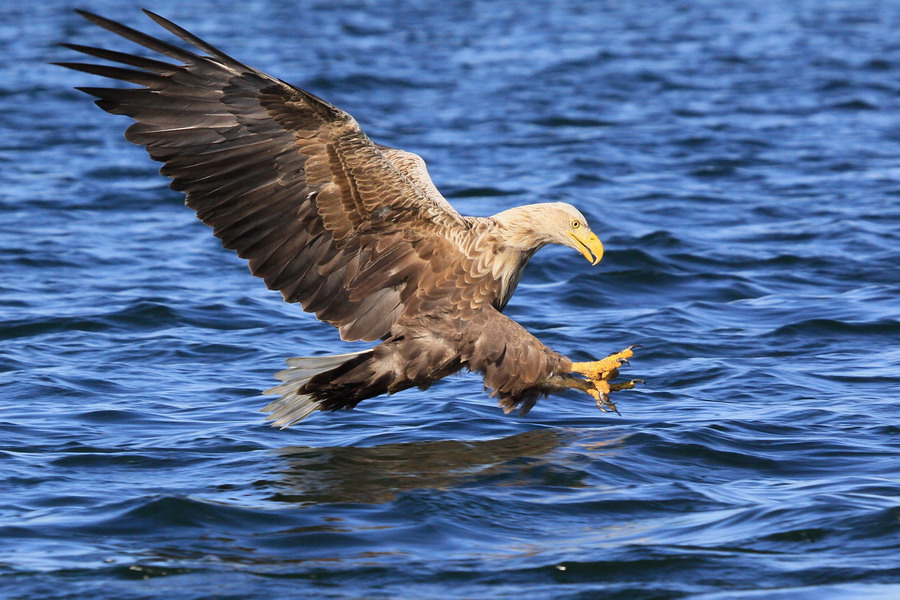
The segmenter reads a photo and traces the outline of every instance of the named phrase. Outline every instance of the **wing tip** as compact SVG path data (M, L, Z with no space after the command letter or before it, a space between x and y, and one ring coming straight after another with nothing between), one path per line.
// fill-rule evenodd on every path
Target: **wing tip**
M174 23L158 14L150 10L145 8L139 9L149 18L158 24L164 27L164 24L171 25L175 25Z
M74 8L73 11L84 19L101 26L105 27L109 24L119 25L116 23L98 14L88 10L80 8Z

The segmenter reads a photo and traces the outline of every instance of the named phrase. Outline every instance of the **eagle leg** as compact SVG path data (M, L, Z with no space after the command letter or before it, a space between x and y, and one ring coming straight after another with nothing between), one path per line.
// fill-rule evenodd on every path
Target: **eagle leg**
M567 386L583 390L593 397L599 410L604 411L613 411L620 414L615 405L609 398L610 392L633 389L637 383L643 383L643 380L635 380L619 383L609 383L617 377L622 364L628 364L628 359L634 355L633 349L638 346L631 346L620 352L611 354L607 357L597 361L573 363L571 372L585 376L585 380L572 379L567 382Z

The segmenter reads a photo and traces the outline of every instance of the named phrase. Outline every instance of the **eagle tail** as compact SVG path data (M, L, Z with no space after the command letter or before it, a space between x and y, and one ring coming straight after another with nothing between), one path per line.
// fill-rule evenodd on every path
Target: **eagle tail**
M268 419L273 427L286 428L300 421L316 410L337 410L341 408L353 408L360 400L382 392L375 389L363 395L363 386L333 385L333 381L368 362L374 353L371 349L353 353L312 357L300 357L287 359L288 368L277 373L275 377L284 383L264 391L265 396L278 394L280 397L264 407L261 412L269 413Z

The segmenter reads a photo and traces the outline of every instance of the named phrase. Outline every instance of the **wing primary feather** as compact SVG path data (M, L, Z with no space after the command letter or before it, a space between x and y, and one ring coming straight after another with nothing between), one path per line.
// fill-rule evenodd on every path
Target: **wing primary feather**
M160 75L146 71L106 65L101 65L86 63L60 62L52 62L51 64L87 73L141 85L148 87L153 84L158 84L166 82Z
M180 67L165 62L111 50L76 44L64 43L60 46L85 54L113 62L117 62L160 74L170 73L176 71Z
M189 162L184 160L180 164L173 161L167 162L160 170L161 174L175 178L188 178L192 180L199 180L211 173L228 173L242 169L242 163L251 166L264 161L271 167L272 153L259 152L252 149L239 148L223 149L220 153L208 153L204 155L194 155Z
M111 101L120 102L124 99L132 99L137 96L148 97L163 97L159 92L142 88L105 88L86 86L80 86L74 88L85 93ZM176 90L166 90L165 99L196 102L211 102L211 98L216 99L215 94L211 94L209 90L203 90L181 87Z
M200 56L153 37L144 33L86 10L75 9L76 13L91 22L137 44L170 57L190 63L201 60Z
M147 16L159 25L180 38L218 59L228 63L231 66L241 70L254 71L253 69L236 60L210 44L165 18L147 9L141 9Z

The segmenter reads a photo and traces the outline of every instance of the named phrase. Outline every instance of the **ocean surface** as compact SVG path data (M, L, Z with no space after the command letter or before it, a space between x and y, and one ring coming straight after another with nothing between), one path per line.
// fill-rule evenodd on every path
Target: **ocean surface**
M546 398L525 418L503 415L474 373L452 377L431 388L365 401L352 412L318 413L288 431L269 428L259 411L285 357L349 351L335 331L269 291L195 219L143 150L122 140L128 119L104 114L73 86L100 85L99 79L46 64L78 58L58 42L136 48L75 16L73 6L87 8L148 31L162 32L132 2L47 0L0 5L0 556L0 597L7 599L536 598L569 599L896 599L900 591L900 3L868 1L398 2L233 2L154 0L143 3L251 65L309 89L352 113L375 140L423 155L439 188L462 213L484 215L529 202L566 201L581 207L608 250L597 268L568 248L553 247L536 254L507 312L554 349L581 361L642 344L625 376L648 380L639 390L617 395L621 416L599 413L589 397L575 391Z

